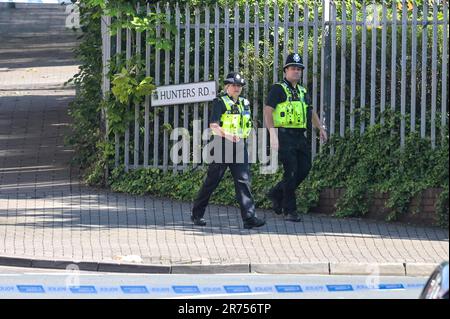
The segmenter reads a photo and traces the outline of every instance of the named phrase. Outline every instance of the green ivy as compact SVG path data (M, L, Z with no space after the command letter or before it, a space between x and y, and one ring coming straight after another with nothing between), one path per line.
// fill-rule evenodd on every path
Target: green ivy
M382 115L387 119L385 125L379 124L369 127L363 135L347 132L344 137L334 136L314 161L311 173L301 186L299 190L300 197L307 200L300 201L305 211L316 204L320 191L326 188L344 188L345 192L337 202L336 207L336 216L344 217L349 216L364 216L368 211L375 193L385 193L390 196L385 205L392 211L387 220L396 220L400 214L407 212L412 198L429 188L440 188L444 189L440 196L436 207L441 225L448 225L448 206L444 206L448 198L448 187L449 183L448 162L448 128L443 142L433 149L430 140L421 138L418 133L409 133L406 138L404 148L399 147L400 115L392 112L386 112ZM330 155L331 149L335 150L334 154Z
M206 167L199 167L195 168L191 167L186 170L175 173L152 168L135 170L125 173L123 165L113 170L109 180L110 186L113 191L122 192L138 195L142 195L146 194L186 201L193 201L199 190L206 176ZM255 165L252 166L252 187L257 207L270 208L270 203L265 196L271 185L281 179L281 173L269 175L263 175L259 173L259 168ZM214 193L211 199L211 203L236 206L234 186L230 172L228 170L222 181Z
M101 103L102 99L101 88L101 77L102 71L100 21L98 16L99 10L93 9L87 9L83 4L80 8L80 21L82 33L79 38L79 46L75 50L76 59L80 62L79 72L68 82L74 84L76 89L76 95L74 101L69 104L69 114L73 120L71 126L71 135L66 138L66 143L69 144L74 151L73 163L79 166L83 169L86 169L98 161L97 143L102 140L101 127Z
M111 90L113 94L119 102L125 105L133 102L136 103L142 103L145 96L151 94L156 87L153 83L153 78L149 76L144 77L141 79L137 70L135 66L128 69L124 67L121 70L121 71L113 76L112 84L112 88Z
M143 102L145 96L150 94L155 88L152 77L145 76L145 65L141 58L134 56L125 63L123 54L113 56L110 63L111 93L103 100L102 95L101 84L102 68L101 35L100 28L102 15L111 15L113 22L110 29L112 35L116 32L118 27L129 28L134 31L143 32L146 36L147 43L163 50L169 50L171 46L166 39L156 35L154 24L160 23L162 36L168 33L175 33L175 27L166 21L165 14L152 12L146 13L144 9L137 13L136 6L140 1L109 0L88 0L80 3L80 23L82 33L79 46L75 51L77 59L81 62L80 72L67 82L74 84L77 92L75 100L71 103L69 113L73 119L71 135L66 138L66 142L75 150L75 156L73 162L85 170L85 180L90 184L103 184L102 180L114 154L111 150L113 146L110 141L114 139L111 133L123 133L130 122L134 117L134 112L128 105ZM108 119L110 139L105 139L105 132L101 114L102 110L106 111Z

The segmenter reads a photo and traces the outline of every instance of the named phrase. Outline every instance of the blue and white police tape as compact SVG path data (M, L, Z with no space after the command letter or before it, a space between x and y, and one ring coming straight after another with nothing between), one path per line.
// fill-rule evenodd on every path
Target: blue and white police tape
M33 285L16 285L0 286L0 297L5 294L17 293L24 294L69 294L73 295L86 294L111 294L134 295L160 294L169 295L190 295L213 294L235 294L258 293L274 293L278 294L301 293L323 293L344 292L367 291L386 291L416 289L423 289L424 283L389 283L372 286L364 284L341 284L319 285L305 285L285 284L261 286L247 285L200 286L196 285L182 285L160 286L138 285L104 286L87 285L83 286L55 286Z

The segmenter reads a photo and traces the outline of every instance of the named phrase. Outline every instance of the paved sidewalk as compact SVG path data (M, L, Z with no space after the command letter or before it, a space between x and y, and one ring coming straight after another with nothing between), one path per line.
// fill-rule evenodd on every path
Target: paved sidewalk
M69 165L73 152L64 146L63 139L68 130L70 119L67 114L68 103L74 96L74 90L61 89L61 85L76 72L77 66L69 51L76 43L74 33L64 30L65 9L60 6L45 6L29 10L27 5L19 5L16 10L0 9L0 36L2 45L0 49L0 264L21 265L39 267L62 267L71 262L84 262L81 268L95 270L175 272L262 272L334 274L345 273L369 273L422 275L428 274L435 264L449 259L449 241L448 230L436 228L424 228L355 219L339 219L316 215L306 215L303 223L289 223L269 212L259 210L258 215L267 217L267 225L257 230L244 230L237 207L210 206L206 215L208 227L194 227L189 219L192 204L143 196L139 197L86 187L78 181L78 171ZM155 267L133 267L129 264L150 265Z

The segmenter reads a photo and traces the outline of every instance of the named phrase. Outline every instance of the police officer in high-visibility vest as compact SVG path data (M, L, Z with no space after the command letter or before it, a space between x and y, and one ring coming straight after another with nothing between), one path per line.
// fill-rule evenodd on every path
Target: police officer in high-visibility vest
M214 152L221 152L218 157L216 153L213 160L208 169L207 176L202 187L199 192L193 206L191 219L195 225L201 226L205 226L206 222L203 217L211 195L219 184L227 168L230 168L234 183L237 201L239 202L244 228L249 229L265 225L265 220L259 219L256 215L254 202L250 187L250 173L246 138L247 139L252 129L252 124L249 101L241 96L242 88L245 84L245 79L238 73L234 72L227 75L224 81L225 87L225 93L214 100L210 121L210 127L213 131L215 146L220 145L220 147L215 147Z
M327 134L316 112L311 109L310 99L305 88L299 85L304 67L301 56L295 52L287 56L286 62L283 68L285 77L282 81L273 85L270 90L264 109L264 119L270 134L270 143L272 150L278 151L279 161L283 164L284 172L282 181L269 191L268 197L272 202L273 208L276 214L280 215L284 213L286 220L297 222L302 220L296 205L295 191L299 185L307 176L311 167L311 160L309 147L307 141L306 134L311 122L314 127L320 130L320 137L322 141L327 141Z

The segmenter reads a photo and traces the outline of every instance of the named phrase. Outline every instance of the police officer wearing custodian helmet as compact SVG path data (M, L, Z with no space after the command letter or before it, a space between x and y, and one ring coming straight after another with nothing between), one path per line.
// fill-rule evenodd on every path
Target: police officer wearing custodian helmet
M306 137L306 132L311 122L315 128L320 129L320 137L322 141L327 141L327 133L321 124L317 113L311 109L310 99L307 94L307 90L299 84L304 67L301 56L295 52L287 56L286 62L283 68L285 77L282 81L273 85L270 90L264 109L264 119L270 134L270 143L272 150L278 150L279 159L283 166L284 172L282 181L272 188L267 197L272 201L273 208L276 214L280 215L284 213L287 221L300 222L301 218L296 206L295 192L300 183L306 178L311 167L310 153Z
M250 105L248 100L240 96L242 89L245 84L245 79L238 73L234 72L228 74L224 81L225 87L225 94L216 98L213 102L213 106L210 121L210 127L213 132L215 145L221 145L221 147L214 147L214 152L221 151L220 156L214 156L214 160L209 166L206 178L194 202L191 219L195 225L201 226L205 226L206 222L203 217L210 198L212 194L219 184L224 175L225 171L229 168L233 177L237 201L239 202L244 228L249 229L265 225L265 220L259 219L256 215L254 201L250 187L250 173L248 157L247 142L246 140L250 133L252 128Z

